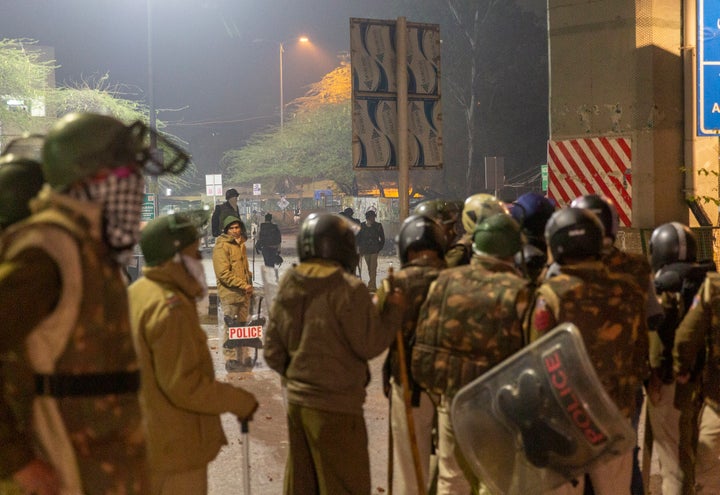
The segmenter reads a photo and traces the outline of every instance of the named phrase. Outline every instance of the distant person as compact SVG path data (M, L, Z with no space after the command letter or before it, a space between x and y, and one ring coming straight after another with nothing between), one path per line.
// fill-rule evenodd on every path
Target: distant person
M242 223L239 218L232 216L227 216L224 221L224 233L217 238L213 252L213 266L215 271L218 294L224 316L235 319L239 323L247 323L249 319L249 310L253 289L252 274L249 268L246 245L246 239L242 234ZM251 371L253 364L253 360L250 356L250 347L227 348L225 345L229 338L227 323L224 330L223 350L226 372Z
M239 219L241 216L239 212L238 201L239 194L237 190L233 188L227 190L225 195L226 201L221 204L216 206L212 216L211 224L212 234L215 238L223 234L223 227L225 218L229 216L233 216ZM246 226L242 221L240 221L241 229L243 237L246 239L248 238Z
M354 210L350 207L346 207L341 213L340 211L340 215L344 216L354 223L358 225L362 222L358 219L354 217Z
M376 211L370 210L365 213L366 221L362 222L360 230L357 237L357 242L361 259L364 260L368 273L369 278L367 286L370 291L376 291L376 280L378 255L384 246L385 242L384 230L382 224L376 221Z
M301 217L301 210L299 206L295 208L293 218L293 224L295 225L299 225Z
M278 226L272 222L273 215L270 213L265 214L265 222L260 224L258 238L255 248L258 253L262 253L265 266L273 268L282 263L282 259L280 255L280 249L282 238L280 230Z
M199 223L191 214L180 213L151 220L142 231L140 245L146 261L142 277L129 287L130 317L142 377L140 398L147 440L151 487L150 493L162 495L201 495L207 493L207 466L227 442L220 420L220 413L231 412L241 420L250 419L258 406L256 398L244 389L215 380L213 362L207 344L207 337L200 324L196 301L207 296L207 286L199 246Z

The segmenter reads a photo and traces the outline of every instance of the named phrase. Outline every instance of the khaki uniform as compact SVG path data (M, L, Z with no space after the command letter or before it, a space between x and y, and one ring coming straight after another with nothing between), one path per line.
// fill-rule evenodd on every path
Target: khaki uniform
M248 323L251 295L247 293L252 286L252 273L250 272L246 248L246 243L243 237L236 239L227 234L221 234L216 240L212 258L216 279L218 296L224 316L230 316L234 318L240 323ZM226 363L231 360L236 360L243 364L243 360L250 359L251 348L243 347L227 348L223 346L223 355ZM224 325L223 345L228 339L228 327Z
M34 434L46 457L59 473L65 493L144 493L147 488L145 448L137 391L139 380L138 367L130 333L126 287L120 268L109 256L100 235L101 209L99 205L78 201L46 189L41 192L37 215L8 229L0 246L0 295L0 310L3 315L3 334L0 338L0 349L9 349L12 342L24 342L29 364L36 376L36 395L32 405ZM34 264L46 273L24 269ZM20 404L21 410L27 410L29 404Z
M444 270L432 285L418 317L417 338L412 354L412 370L415 380L428 391L442 396L438 412L439 445L438 450L438 494L458 494L482 489L479 481L475 479L457 447L449 415L449 406L457 391L523 347L522 321L529 299L529 283L509 264L490 257L473 256L472 264Z
M253 395L239 388L215 380L212 360L207 344L207 336L200 326L195 299L202 294L202 287L179 263L169 262L158 266L143 268L144 277L132 284L128 290L134 343L137 349L143 378L140 396L148 445L148 455L154 488L179 476L197 471L201 481L205 481L207 465L227 442L220 421L220 413L231 412L241 418L246 417L257 404ZM182 493L205 493L201 486L192 491L187 485ZM156 488L152 493L167 493Z
M537 290L535 306L529 322L531 340L535 340L562 322L570 322L576 325L582 334L585 346L605 390L629 421L636 409L636 390L648 375L648 334L644 308L646 299L643 290L629 277L609 272L602 261L586 261L572 265L563 265L560 273L545 281ZM632 454L628 455L594 467L589 473L596 495L625 493L629 490L632 470ZM563 485L556 493L582 493L582 479L577 487Z
M400 326L401 314L394 306L386 306L381 314L373 304L367 289L357 277L345 272L337 262L312 258L292 268L283 276L270 312L264 347L264 357L268 366L280 374L287 389L289 442L290 446L285 475L285 493L302 495L315 493L367 495L370 491L370 473L366 430L362 410L369 378L368 360L384 352L395 338L395 329Z

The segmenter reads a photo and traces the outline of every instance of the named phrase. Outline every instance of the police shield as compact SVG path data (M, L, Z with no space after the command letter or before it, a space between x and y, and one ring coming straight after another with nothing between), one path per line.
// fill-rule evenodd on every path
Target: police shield
M460 390L452 402L451 418L457 442L466 460L475 473L494 493L523 495L543 492L581 475L592 465L628 451L635 445L635 434L629 422L620 412L601 384L586 352L581 335L575 325L564 323Z

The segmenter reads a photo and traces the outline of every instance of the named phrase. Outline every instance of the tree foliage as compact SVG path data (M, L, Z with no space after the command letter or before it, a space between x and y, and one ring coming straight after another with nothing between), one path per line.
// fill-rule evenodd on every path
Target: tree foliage
M248 183L263 180L271 183L276 192L285 193L300 183L321 178L335 181L345 193L352 194L354 183L354 174L352 170L351 144L350 65L344 64L324 76L320 82L314 84L305 96L293 102L294 115L287 121L283 129L273 128L252 138L243 148L226 152L221 164L229 173L233 182Z
M134 95L127 93L122 85L111 84L108 73L96 80L85 80L70 86L55 88L49 85L50 76L56 65L54 61L43 61L39 50L34 46L37 42L30 40L6 40L0 40L0 137L12 138L23 133L44 133L56 119L70 112L91 112L114 116L124 122L129 123L139 120L147 123L149 111L146 105ZM180 189L187 188L198 169L192 164L181 176L162 176L155 185L158 187ZM40 102L45 108L45 118L31 116L30 109ZM10 106L5 102L10 99L24 101L26 105ZM178 141L173 136L165 135L169 140ZM157 127L162 129L163 123L158 121ZM124 98L129 95L135 98Z

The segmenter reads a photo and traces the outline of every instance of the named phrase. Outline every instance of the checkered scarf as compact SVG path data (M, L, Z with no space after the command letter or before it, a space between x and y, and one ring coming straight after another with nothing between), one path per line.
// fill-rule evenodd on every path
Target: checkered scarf
M77 199L103 204L103 229L105 240L113 252L114 259L121 264L127 263L132 255L132 250L139 239L141 206L144 189L144 180L142 174L138 172L125 177L118 177L114 175L109 175L101 181L85 181L82 187L73 188L67 193Z

